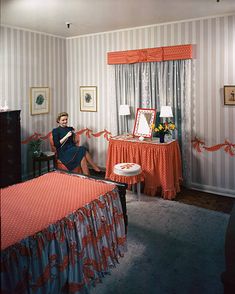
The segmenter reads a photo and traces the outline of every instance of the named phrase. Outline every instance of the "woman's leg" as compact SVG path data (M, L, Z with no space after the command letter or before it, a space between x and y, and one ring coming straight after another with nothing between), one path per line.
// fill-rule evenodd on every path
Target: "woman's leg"
M87 162L85 155L81 161L81 168L84 175L90 175L89 169L87 163Z
M85 155L87 161L92 167L95 171L100 172L101 171L98 166L94 163L89 153L87 151Z

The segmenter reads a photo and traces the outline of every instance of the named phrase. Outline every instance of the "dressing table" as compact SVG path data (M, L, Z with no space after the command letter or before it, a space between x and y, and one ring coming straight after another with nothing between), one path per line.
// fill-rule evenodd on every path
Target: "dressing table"
M148 139L146 138L142 141L137 137L130 135L125 135L123 136L117 136L110 139L109 143L106 167L106 178L111 179L115 181L115 176L112 171L115 164L125 162L131 162L139 164L142 168L144 179L144 194L154 196L160 194L165 199L175 199L176 193L180 191L180 186L182 179L181 156L178 141L174 140L170 140L165 143L160 143L158 138Z

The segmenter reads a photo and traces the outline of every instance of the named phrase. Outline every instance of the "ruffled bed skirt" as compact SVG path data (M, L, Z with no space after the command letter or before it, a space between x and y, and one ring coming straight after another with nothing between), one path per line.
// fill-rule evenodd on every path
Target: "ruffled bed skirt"
M1 252L1 293L38 293L42 294L49 293L88 293L89 287L98 283L107 272L118 262L118 258L122 256L126 250L126 240L125 229L121 205L117 189L103 195L81 208L32 236L25 238L20 242L8 247Z

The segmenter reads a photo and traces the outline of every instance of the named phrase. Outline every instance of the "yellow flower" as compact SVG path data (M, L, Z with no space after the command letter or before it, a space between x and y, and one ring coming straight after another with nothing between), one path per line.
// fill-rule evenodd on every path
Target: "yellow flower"
M175 125L172 123L170 123L169 126L170 130L174 130L175 129Z
M172 134L171 130L172 131L176 129L176 125L172 122L171 121L169 122L159 123L157 126L157 127L153 124L151 125L153 132L166 134Z

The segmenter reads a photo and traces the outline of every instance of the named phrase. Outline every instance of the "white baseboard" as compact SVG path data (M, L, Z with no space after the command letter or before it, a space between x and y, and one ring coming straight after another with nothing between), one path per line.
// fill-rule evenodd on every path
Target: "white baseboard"
M235 190L230 189L226 189L212 186L207 185L203 185L196 183L192 183L187 187L189 188L200 191L210 193L219 195L223 196L227 196L230 197L235 198Z

